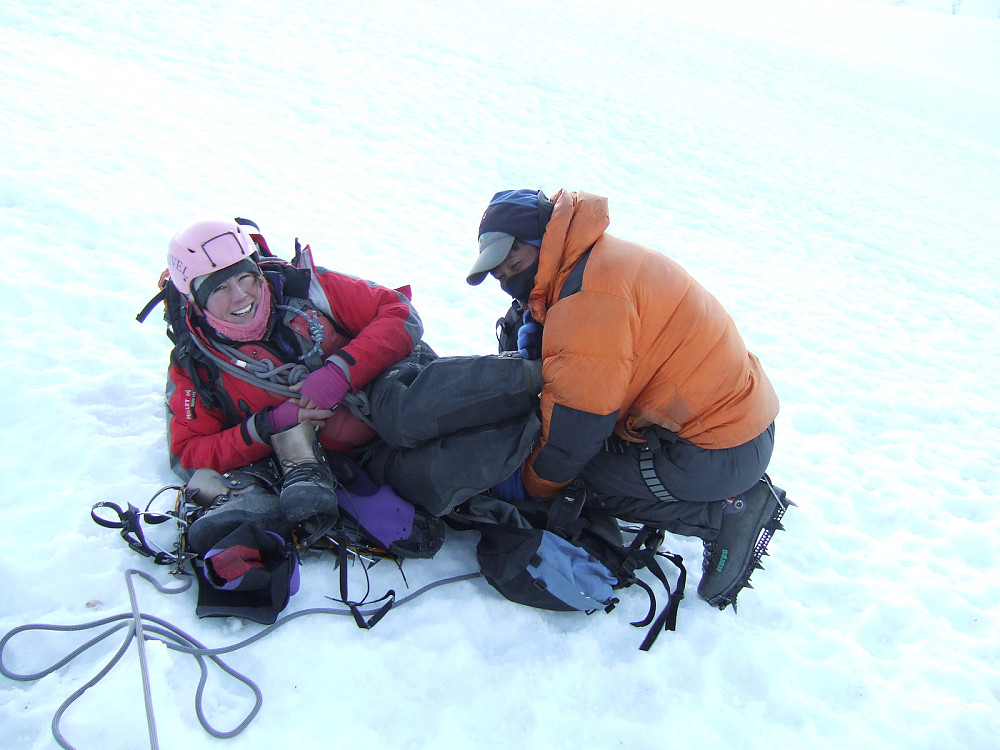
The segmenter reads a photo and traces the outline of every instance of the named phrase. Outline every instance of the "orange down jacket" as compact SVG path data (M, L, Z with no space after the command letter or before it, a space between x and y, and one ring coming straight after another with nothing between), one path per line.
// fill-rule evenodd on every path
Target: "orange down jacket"
M545 325L542 346L544 386L541 395L542 435L522 474L529 495L548 499L574 478L613 432L629 441L642 442L641 429L656 423L696 446L708 449L733 448L757 437L771 424L778 412L778 398L758 359L747 350L734 322L719 302L673 260L648 248L605 234L609 219L607 199L586 193L559 191L552 197L554 209L542 240L535 283L528 305L534 318Z

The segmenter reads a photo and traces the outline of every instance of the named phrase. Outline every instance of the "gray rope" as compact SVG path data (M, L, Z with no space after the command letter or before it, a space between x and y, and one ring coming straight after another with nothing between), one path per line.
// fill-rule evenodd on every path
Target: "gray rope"
M271 378L281 376L291 385L303 380L309 372L305 365L297 364L284 364L276 367L268 359L257 362L242 358L237 350L219 344L231 360L225 359L209 349L195 334L190 337L200 351L223 370L236 377L266 390L291 399L299 399L300 395L294 392L286 385L275 381ZM353 415L369 426L374 427L370 414L370 403L364 391L350 392L340 402L349 409ZM254 367L261 364L262 368Z
M221 342L217 345L230 359L233 364L238 362L243 371L252 375L256 378L286 387L297 383L304 379L309 373L308 367L301 363L282 363L277 365L269 359L252 360L243 357L239 350Z
M298 394L291 391L287 385L283 385L272 381L255 377L253 373L247 371L248 361L238 357L232 361L224 359L204 345L197 335L192 335L191 339L199 350L222 369L238 378L254 384L264 389L289 398L299 398ZM241 362L245 366L238 366L233 362Z
M53 716L51 727L56 742L66 750L76 750L63 736L60 726L61 719L71 705L106 676L123 657L135 638L138 647L150 745L153 750L157 750L158 745L149 675L144 652L145 640L159 640L171 650L193 656L199 664L200 677L195 696L195 709L199 722L205 731L216 738L229 739L243 732L260 711L264 699L261 690L252 680L228 666L218 656L247 647L297 618L316 614L353 616L351 609L313 608L286 615L254 636L233 645L211 649L172 624L154 616L140 612L131 577L137 575L148 581L160 592L166 594L181 594L191 587L193 579L188 578L181 587L167 588L143 571L130 569L125 572L132 612L115 615L89 623L67 626L44 624L26 624L10 630L0 641L0 674L15 681L35 681L61 668L92 647L122 629L126 629L125 640L104 667L60 705ZM9 642L20 633L30 631L81 632L106 625L113 625L40 672L22 674L13 671L4 664L4 652ZM249 688L255 696L254 706L234 729L227 731L218 730L210 724L203 710L204 692L208 677L206 659L210 660L226 673ZM439 586L480 577L480 572L455 576L433 582L394 603L394 607L407 603L423 593ZM362 615L369 617L378 610L362 611Z
M132 624L128 641L134 636L136 641L143 686L144 702L149 731L150 743L152 750L158 750L158 745L150 684L149 672L145 647L145 636L141 614L138 608L138 604L131 576L126 573L126 581L132 613ZM187 580L185 588L190 587L191 582Z
M248 373L261 381L260 385L270 390L275 390L262 384L266 382L284 389L301 381L309 374L309 368L300 363L282 363L278 365L266 358L259 360L252 360L243 357L239 350L222 342L218 342L218 347L229 359L226 370L237 375L227 368L231 366L241 368L242 372ZM276 305L276 309L288 311L303 317L309 322L310 332L314 345L312 353L323 354L320 345L323 340L323 330L314 313L310 316L307 312L288 305ZM202 352L222 363L219 359L202 344L197 335L194 335L195 343Z

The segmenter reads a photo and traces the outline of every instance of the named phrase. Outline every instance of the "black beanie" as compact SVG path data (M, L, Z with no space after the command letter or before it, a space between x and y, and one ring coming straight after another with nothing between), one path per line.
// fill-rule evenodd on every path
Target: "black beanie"
M194 300L200 309L204 310L208 298L214 290L230 278L246 272L259 276L261 275L260 269L252 259L247 257L240 260L236 263L213 272L193 279L191 284Z

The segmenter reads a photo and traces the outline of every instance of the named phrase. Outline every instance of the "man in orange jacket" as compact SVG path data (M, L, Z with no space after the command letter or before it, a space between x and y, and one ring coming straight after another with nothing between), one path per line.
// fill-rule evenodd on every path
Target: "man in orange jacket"
M541 395L542 438L520 471L497 489L508 499L554 499L573 481L589 491L588 503L626 521L651 523L677 533L705 540L705 567L698 594L723 609L745 585L762 552L757 543L767 529L764 547L785 508L779 493L757 490L771 456L778 398L758 359L747 349L733 321L721 304L672 259L652 250L604 233L609 224L607 199L589 193L558 191L550 200L539 190L507 190L496 194L485 211L479 229L479 255L466 280L478 286L489 273L526 310L517 345L524 358L542 358L544 383Z

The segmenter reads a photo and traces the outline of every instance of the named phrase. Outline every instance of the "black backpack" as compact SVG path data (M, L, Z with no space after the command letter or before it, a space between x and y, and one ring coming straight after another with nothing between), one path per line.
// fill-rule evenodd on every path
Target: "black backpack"
M586 509L586 491L573 484L549 504L531 500L511 503L488 495L476 495L444 518L453 529L479 531L481 535L476 552L482 576L508 600L529 606L556 611L611 612L619 601L614 592L636 584L648 594L651 606L645 618L630 624L641 628L653 624L640 648L648 651L661 630L675 630L678 607L685 591L686 573L681 556L659 550L664 532L651 526L620 526L616 518ZM656 615L657 603L653 588L635 574L637 570L648 569L664 586L668 599L660 615ZM673 588L659 562L660 557L668 560L678 568L678 578Z
M523 323L523 315L525 308L515 299L503 317L496 320L496 332L499 353L518 351L517 340L518 331Z

